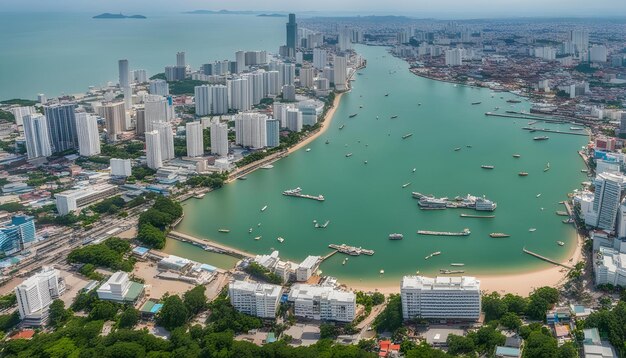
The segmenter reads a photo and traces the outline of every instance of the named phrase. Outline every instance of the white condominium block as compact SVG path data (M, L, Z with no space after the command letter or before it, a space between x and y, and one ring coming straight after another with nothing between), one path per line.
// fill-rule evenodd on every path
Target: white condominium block
M430 319L456 319L477 320L481 313L480 281L473 277L442 277L430 278L422 276L404 276L401 285L401 294L403 318L408 319L416 317Z
M229 284L229 295L230 301L234 308L241 312L251 315L263 318L274 318L276 315L276 311L282 292L282 287L277 285L254 283L243 281L231 281Z

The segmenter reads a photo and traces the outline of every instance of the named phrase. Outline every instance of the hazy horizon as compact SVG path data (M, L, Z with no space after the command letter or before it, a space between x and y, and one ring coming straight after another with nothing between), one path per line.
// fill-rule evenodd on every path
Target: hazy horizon
M291 0L268 0L261 5L255 0L224 1L178 0L175 4L168 0L99 0L88 2L81 0L65 0L52 2L48 0L7 0L0 9L0 12L101 12L150 14L173 13L196 10L225 10L240 11L245 10L265 12L291 12L322 16L391 15L401 15L413 17L456 18L460 19L477 18L564 17L626 17L626 2L617 2L613 0L581 1L553 0L549 1L531 0L503 0L496 4L491 0L441 0L434 4L430 2L403 0L392 0L382 4L378 1L368 0L346 0L340 3L329 0L321 0L295 3Z

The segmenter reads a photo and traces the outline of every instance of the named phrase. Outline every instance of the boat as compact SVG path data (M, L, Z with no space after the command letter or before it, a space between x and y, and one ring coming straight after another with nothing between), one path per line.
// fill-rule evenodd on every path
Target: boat
M528 176L528 173L526 172L519 172L518 175L521 176Z
M574 219L570 218L566 219L561 221L563 222L561 223L568 224L574 223Z
M510 235L508 234L503 233L499 233L495 232L497 233L490 233L489 236L493 238L501 238L510 237Z
M247 180L247 177L246 176L242 176L237 178L239 180Z
M418 106L421 106L422 104L423 103L418 103Z
M284 242L284 238L280 237L279 238L278 236L277 241L281 243Z
M262 236L258 236L253 239L255 240L259 240L263 237Z
M557 241L556 243L560 246L564 246L565 243L561 241Z
M382 275L382 273L383 275L385 271L382 269L378 272Z
M437 256L441 254L441 252L439 251L435 251L437 252L434 252L426 256L425 259L429 259L435 256Z
M534 232L538 229L534 228L529 228L528 232L529 231L530 232Z
M345 124L342 124L339 128L340 130L344 128L345 126Z
M576 127L572 126L571 128L570 126L570 130L575 131L579 131L585 129L581 127Z
M194 198L198 199L202 199L205 195L205 193L199 193L201 194L194 195Z
M377 121L379 118L379 116L376 116Z
M356 117L358 113L354 113L354 114L349 115L349 119L350 118Z
M260 168L263 169L272 169L274 166L270 164L266 164L268 165L261 166Z
M418 230L417 233L421 235L444 236L468 236L472 233L471 232L468 228L466 228L461 232L442 232L434 231L422 230Z
M535 196L538 198L541 196L541 193L540 193Z
M406 183L402 185L402 188L406 188L407 187L412 183L408 182L410 183Z
M464 266L466 265L463 263L451 263L450 266L455 266L459 267Z
M463 270L453 270L441 269L439 270L440 274L460 274L466 272Z
M326 228L330 222L330 220L328 220L323 224L319 224L316 220L314 221L315 223L314 227L317 228Z
M569 216L569 214L565 211L556 211L556 215L561 216Z
M360 105L359 108L363 108L363 105Z
M539 137L534 137L533 140L538 141L547 140L550 138L547 136L537 136Z
M472 145L466 145L467 148L472 148Z
M416 172L416 168L413 168L412 171L413 173Z
M350 157L354 154L352 153L348 153L344 156L346 157Z
M347 258L346 258L342 261L342 265L345 265L347 261Z
M412 136L413 134L414 133L409 133L404 135L403 134L402 139L406 139Z
M584 173L588 173L588 170L586 169L581 169L581 172Z
M300 187L296 187L298 188L286 190L282 192L282 195L296 197L302 198L311 199L319 201L323 201L325 200L324 196L320 194L321 195L313 196L315 195L302 194L302 190Z
M261 225L261 223L258 223L257 226L260 227Z
M419 198L418 205L422 210L442 210L447 209L447 201L443 199L439 198L430 197L426 196L423 196ZM412 195L415 197L415 194Z
M460 151L461 149L461 147L458 147L453 150L455 151Z
M460 217L469 218L495 218L495 215L480 215L464 214L460 214Z
M266 210L268 206L266 204L262 209L261 207L261 212L265 211Z
M325 144L329 144L330 143L328 139L327 141L326 139Z
M308 148L307 147L306 152L310 152L311 150L311 148Z
M389 240L402 240L403 238L403 234L395 233L393 233L388 236Z
M505 102L509 103L521 103L521 101L519 100L510 99Z
M251 228L249 228L249 233L252 233L253 229Z
M387 93L383 96L388 97L389 95L389 93Z
M481 168L486 169L493 169L496 168L492 165L481 165Z
M471 105L477 105L481 104L481 102L472 102Z
M367 164L369 162L366 160L365 159L364 164Z
M519 158L522 156L519 154L513 154L513 157L515 158Z
M549 161L546 165L546 166L543 171L546 172L546 171L550 170L550 165Z
M392 119L398 118L398 115L394 115L389 118Z
M231 231L228 229L221 228L217 230L219 231L217 232L224 233L228 233Z

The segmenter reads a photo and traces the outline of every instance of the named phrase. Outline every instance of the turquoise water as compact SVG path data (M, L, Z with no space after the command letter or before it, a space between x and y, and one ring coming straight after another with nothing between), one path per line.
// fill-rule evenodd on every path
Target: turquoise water
M225 59L233 59L236 50L267 50L275 53L284 41L285 18L267 18L245 15L191 15L183 14L151 15L146 20L121 19L111 20L90 18L96 14L86 13L0 13L1 48L0 53L0 100L11 98L35 98L38 93L44 93L49 97L58 95L85 92L90 85L103 85L110 81L117 84L118 76L117 59L128 58L131 69L146 69L149 76L164 71L165 66L175 64L177 51L185 51L187 62L196 68L204 63Z
M512 106L504 101L513 95L437 82L410 75L406 63L389 55L381 47L359 47L358 51L368 60L368 65L353 83L353 91L343 96L330 129L309 146L310 152L301 150L276 163L272 170L260 170L199 200L190 200L185 203L185 218L176 229L200 237L210 238L254 253L267 253L273 248L280 250L282 257L298 261L310 254L321 255L329 253L328 244L343 243L375 250L374 256L351 257L346 265L342 265L344 255L335 255L321 266L323 272L347 280L396 281L401 275L418 271L431 275L455 262L465 263L466 274L492 274L522 272L549 266L521 252L524 247L554 259L565 259L575 246L574 229L561 221L554 211L564 209L558 202L566 199L566 194L578 186L586 178L579 170L584 167L576 152L587 141L586 137L551 134L548 141L533 141L532 137L542 135L521 130L529 120L487 117L483 113L501 107L500 111L529 109L527 102ZM459 217L461 210L420 211L411 191L451 197L468 194L485 195L499 204L494 219L471 219ZM467 227L473 232L469 237L438 237L417 235L416 230L459 231ZM326 196L325 202L281 196L281 191L300 186L305 193ZM326 229L314 229L313 219L323 222L328 219L332 221ZM391 241L386 237L393 232L404 233L403 241ZM513 236L497 240L488 236L492 232L504 232ZM539 124L540 127L566 129L570 125ZM443 254L426 261L423 257L435 251ZM228 235L216 231L223 226L232 230ZM481 164L495 165L495 170L480 169ZM528 177L518 177L520 171L530 172ZM555 244L557 240L566 241L564 248ZM551 164L551 171L543 172L547 162ZM412 137L402 140L402 134L413 133ZM277 242L278 235L285 239L283 244ZM381 269L385 270L384 279L378 275ZM351 113L359 113L355 118L347 118ZM516 153L522 155L518 160L511 156ZM480 106L469 104L481 100Z

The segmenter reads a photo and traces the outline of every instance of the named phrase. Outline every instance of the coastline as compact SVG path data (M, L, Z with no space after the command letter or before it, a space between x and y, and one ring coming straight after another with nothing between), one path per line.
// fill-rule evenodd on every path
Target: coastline
M325 115L324 120L320 124L320 129L308 136L304 139L292 147L287 150L287 153L292 153L302 148L310 143L316 139L321 135L327 131L331 124L335 113L340 103L340 100L344 92L340 92L336 94L332 105Z

